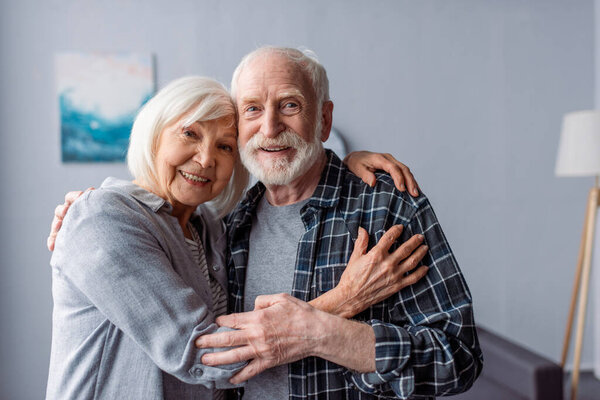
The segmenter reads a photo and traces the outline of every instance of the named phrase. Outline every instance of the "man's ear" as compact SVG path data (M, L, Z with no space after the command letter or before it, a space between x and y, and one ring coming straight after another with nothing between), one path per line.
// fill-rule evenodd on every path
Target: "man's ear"
M321 139L324 143L329 137L332 126L332 114L334 106L333 101L324 101L321 112L321 121L322 125L321 132Z

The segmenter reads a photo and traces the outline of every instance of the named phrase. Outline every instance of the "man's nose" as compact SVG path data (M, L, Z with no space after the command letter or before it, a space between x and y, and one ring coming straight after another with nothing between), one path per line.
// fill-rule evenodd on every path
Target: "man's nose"
M264 114L264 118L261 130L265 137L274 138L280 134L285 128L281 120L278 111L279 110L267 109Z

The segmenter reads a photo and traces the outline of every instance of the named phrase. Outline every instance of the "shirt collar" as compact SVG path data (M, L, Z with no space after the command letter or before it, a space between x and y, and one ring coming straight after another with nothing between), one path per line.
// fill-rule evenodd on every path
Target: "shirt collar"
M342 184L347 170L344 164L332 150L326 149L327 162L322 172L320 180L313 194L309 200L308 204L316 207L325 208L335 207L338 203L340 198Z
M151 192L129 181L119 179L111 177L105 179L101 186L104 188L108 188L125 193L133 197L138 201L146 205L156 213L164 207L166 211L170 213L172 210L172 205L162 198Z
M346 168L343 163L333 151L326 149L327 162L321 175L320 180L312 196L308 199L308 204L314 206L322 208L335 207L339 201L342 182L345 176ZM260 181L247 191L247 193L241 203L241 209L250 214L254 212L266 191L266 187Z

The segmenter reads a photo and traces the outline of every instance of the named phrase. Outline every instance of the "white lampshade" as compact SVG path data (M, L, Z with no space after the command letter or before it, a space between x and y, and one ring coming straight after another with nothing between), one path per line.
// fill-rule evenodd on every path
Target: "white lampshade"
M579 111L566 114L563 119L563 123L559 146L555 172L557 176L579 176L600 175L600 110L590 110L588 111Z

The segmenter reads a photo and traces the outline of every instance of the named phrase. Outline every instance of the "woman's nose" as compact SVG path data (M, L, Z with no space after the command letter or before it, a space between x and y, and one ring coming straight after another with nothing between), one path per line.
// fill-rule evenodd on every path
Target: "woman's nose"
M199 145L196 153L193 159L198 163L204 168L210 168L215 166L215 159L214 155L213 150L208 147L210 146Z

